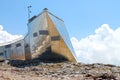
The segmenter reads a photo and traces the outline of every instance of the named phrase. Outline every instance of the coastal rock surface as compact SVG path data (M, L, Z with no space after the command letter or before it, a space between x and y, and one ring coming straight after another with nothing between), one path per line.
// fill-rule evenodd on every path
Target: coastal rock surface
M39 62L39 65L37 61L36 62L32 62L26 61L27 62L21 61L12 61L12 63L8 62L7 63L3 62L0 62L0 80L120 80L120 67L118 66L116 66L108 64L97 64L99 63L94 64L90 64L76 63L67 62L51 63L47 63Z

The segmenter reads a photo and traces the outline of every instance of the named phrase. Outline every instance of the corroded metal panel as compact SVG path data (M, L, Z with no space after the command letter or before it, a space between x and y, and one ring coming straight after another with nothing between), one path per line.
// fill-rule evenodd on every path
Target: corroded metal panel
M48 14L53 23L60 34L68 48L69 48L74 57L76 58L76 57L74 50L70 41L70 39L66 28L63 21L57 17L53 15L53 14L49 12ZM77 60L78 59L76 59L76 60Z
M63 25L56 26L58 25L54 23L56 22L52 22L54 21L50 18L52 17L48 17L51 15L46 14L47 18L48 26L50 28L48 28L50 36L52 37L56 36L60 36L60 39L56 40L51 40L51 48L52 52L57 53L55 54L59 54L65 57L70 61L77 62L75 56L71 51L72 51L71 48L68 47L72 47L68 45L70 45L69 38L66 32L63 32L67 30L60 31L62 32L59 31L63 29L63 27L62 29ZM58 23L58 24L62 24L60 23L62 22ZM58 27L60 28L57 28Z
M48 46L51 46L49 44L50 42L49 37L48 33L49 35L48 31L48 27L46 19L45 13L41 13L43 14L38 15L35 19L28 24L28 32L29 38L30 52L33 59L36 55L40 54L38 55L40 55L45 51Z
M4 46L0 46L0 61L5 60L4 48Z
M70 39L66 28L64 24L64 21L52 14L53 13L48 12L48 14L53 23L60 34L67 47L68 47L70 51L76 60L77 62L77 60L74 50L70 41Z
M10 45L12 46L11 49L12 53L10 55L10 59L15 60L25 60L25 55L24 44L24 40L22 40L24 39L20 40Z
M25 52L25 58L26 60L30 60L31 58L30 45L30 37L28 33L24 38L24 42Z
M23 37L22 39L12 42L13 43L10 42L7 44L0 46L0 50L1 48L0 52L4 54L3 57L4 55L4 59L18 60L25 60L25 56L24 52L25 54L24 49L24 42Z

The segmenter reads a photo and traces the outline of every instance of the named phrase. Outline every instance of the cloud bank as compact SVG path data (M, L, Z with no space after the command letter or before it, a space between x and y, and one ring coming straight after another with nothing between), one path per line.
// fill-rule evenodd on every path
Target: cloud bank
M7 42L12 41L21 37L24 37L21 35L13 35L4 30L3 26L1 24L0 26L0 44L3 43Z
M80 41L78 40L74 37L71 38L71 41L75 50L77 57L79 61L79 62L90 63L100 63L111 64L120 65L120 27L115 30L111 29L108 24L103 24L102 26L95 30L95 34L91 35L88 36L80 40Z

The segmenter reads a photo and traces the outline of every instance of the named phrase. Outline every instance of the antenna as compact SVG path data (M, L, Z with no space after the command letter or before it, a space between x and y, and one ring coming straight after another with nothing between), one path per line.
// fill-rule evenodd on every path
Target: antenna
M28 9L28 19L29 21L30 17L31 10L30 10L32 6L31 5L27 7Z

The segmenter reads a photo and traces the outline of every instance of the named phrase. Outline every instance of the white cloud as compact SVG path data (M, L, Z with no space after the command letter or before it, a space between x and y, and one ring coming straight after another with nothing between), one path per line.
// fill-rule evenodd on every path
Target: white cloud
M4 30L3 26L1 24L0 26L0 43L4 43L7 42L12 41L21 37L24 37L21 35L13 35Z
M79 61L79 62L90 63L102 63L111 64L120 65L120 27L115 30L111 29L108 24L103 24L102 26L95 30L95 34L87 36L88 37L84 38L79 41L74 37L71 38L72 43L74 48Z

